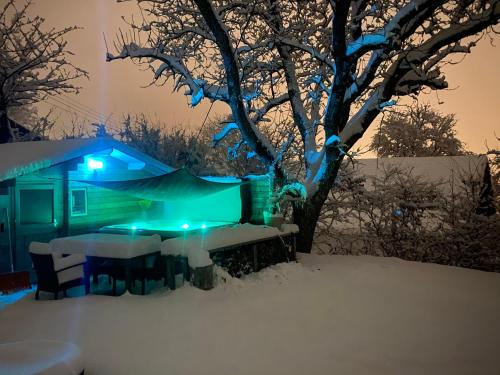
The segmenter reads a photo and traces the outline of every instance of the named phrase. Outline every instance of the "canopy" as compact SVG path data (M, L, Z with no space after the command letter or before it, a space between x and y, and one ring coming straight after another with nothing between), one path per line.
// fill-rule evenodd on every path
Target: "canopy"
M193 175L183 168L169 173L158 176L148 178L122 181L106 181L86 180L82 182L109 189L123 192L139 198L157 201L162 201L184 199L194 199L203 197L213 194L241 185L242 182L223 183L210 181Z

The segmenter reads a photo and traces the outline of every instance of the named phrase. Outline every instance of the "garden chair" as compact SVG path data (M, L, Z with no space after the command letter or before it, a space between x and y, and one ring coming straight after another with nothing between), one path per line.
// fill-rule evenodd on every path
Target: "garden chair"
M40 291L50 292L54 293L54 299L58 299L59 292L62 291L65 297L67 296L67 289L81 285L85 285L85 293L88 294L89 290L89 279L85 274L84 267L86 260L85 255L76 254L64 257L57 253L53 252L48 243L30 242L29 250L38 281L35 297L38 301Z

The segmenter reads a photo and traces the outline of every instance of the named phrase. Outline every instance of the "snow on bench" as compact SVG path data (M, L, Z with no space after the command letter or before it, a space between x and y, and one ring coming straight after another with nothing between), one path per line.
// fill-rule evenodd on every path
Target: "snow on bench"
M183 256L187 257L190 268L194 268L206 267L213 264L210 258L210 253L221 249L245 245L290 235L298 232L298 227L293 224L284 224L279 231L279 228L260 225L254 225L246 223L245 224L228 227L216 228L203 232L165 240L161 245L161 251L162 255Z
M161 240L160 236L156 234L151 236L128 235L96 233L87 234L53 239L50 243L52 250L64 254L84 254L87 256L121 259L128 259L153 253L159 251Z

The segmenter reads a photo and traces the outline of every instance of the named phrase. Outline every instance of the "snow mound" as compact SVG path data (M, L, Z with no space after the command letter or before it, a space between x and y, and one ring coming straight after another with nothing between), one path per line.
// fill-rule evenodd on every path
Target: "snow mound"
M173 373L178 374L234 374L243 375L266 374L335 374L384 375L415 374L437 375L498 374L500 366L498 351L500 344L500 274L376 257L300 255L298 263L279 264L239 280L231 278L215 266L219 286L207 292L188 286L175 291L141 296L112 297L95 295L51 301L35 301L32 295L0 311L0 343L34 339L72 341L80 347L85 355L86 373L112 375Z

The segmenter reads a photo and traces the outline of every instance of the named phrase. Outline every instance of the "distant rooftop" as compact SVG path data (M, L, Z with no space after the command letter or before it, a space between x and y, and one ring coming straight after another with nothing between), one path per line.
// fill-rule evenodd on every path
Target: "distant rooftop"
M384 170L396 167L403 170L411 171L413 175L419 176L428 182L450 184L450 182L458 183L465 176L469 176L478 181L483 180L488 164L488 158L484 155L465 155L463 156L448 156L426 157L400 157L384 158L362 159L356 159L357 163L355 167L358 174L363 176L376 177L380 177L384 174Z

